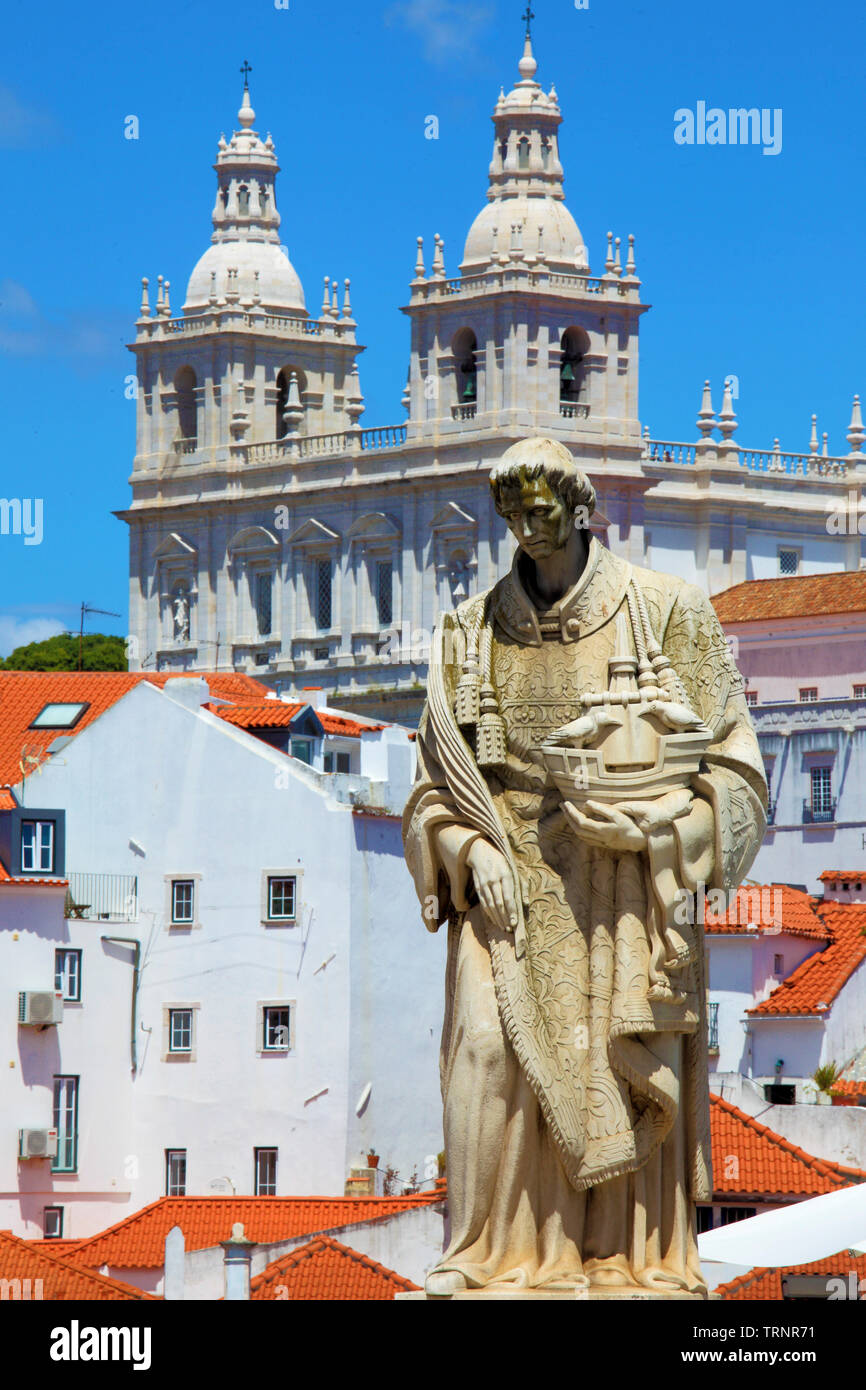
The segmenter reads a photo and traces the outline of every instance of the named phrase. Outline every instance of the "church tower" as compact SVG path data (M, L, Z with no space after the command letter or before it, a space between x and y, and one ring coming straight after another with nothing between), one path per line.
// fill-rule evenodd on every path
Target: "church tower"
M562 119L555 88L546 93L536 78L537 65L528 31L517 82L508 94L501 92L492 117L495 130L486 207L476 216L467 236L458 278L447 278L442 243L437 235L428 273L421 241L407 312L412 322L408 441L435 441L444 447L456 436L495 437L499 443L531 433L554 435L599 468L638 473L641 447L638 413L638 333L640 316L648 306L641 303L632 236L625 248L609 234L604 275L592 277L582 234L565 203L558 134Z
M273 496L282 492L289 468L307 440L326 451L328 439L358 436L364 407L356 362L363 348L357 343L348 282L326 279L319 316L310 315L301 283L282 240L275 185L279 167L273 140L256 133L245 64L243 97L232 139L220 138L216 162L217 185L211 242L190 276L180 318L172 314L170 282L159 275L155 288L145 277L133 351L137 361L137 433L132 507L122 515L131 529L131 666L165 668L266 665L278 649L280 592ZM236 525L240 497L253 505L262 497L258 512ZM229 584L219 572L227 564Z

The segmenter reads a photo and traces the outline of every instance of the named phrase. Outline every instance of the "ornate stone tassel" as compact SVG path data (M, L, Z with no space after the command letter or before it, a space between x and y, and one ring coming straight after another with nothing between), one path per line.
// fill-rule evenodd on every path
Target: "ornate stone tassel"
M479 768L492 768L504 765L506 761L506 737L505 724L500 712L495 689L492 683L492 642L490 626L485 622L481 639L481 663L483 674L483 683L480 690L480 717L478 723L476 742L476 758Z
M478 724L480 716L480 669L478 655L480 624L475 624L469 629L466 653L455 693L455 716L457 724L464 730L474 729Z

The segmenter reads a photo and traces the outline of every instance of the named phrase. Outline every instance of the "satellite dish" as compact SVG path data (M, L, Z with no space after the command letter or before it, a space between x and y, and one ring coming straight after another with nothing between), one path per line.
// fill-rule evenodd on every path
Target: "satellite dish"
M361 1117L366 1109L370 1099L372 1091L372 1083L367 1083L360 1095L356 1107L355 1112L357 1117Z

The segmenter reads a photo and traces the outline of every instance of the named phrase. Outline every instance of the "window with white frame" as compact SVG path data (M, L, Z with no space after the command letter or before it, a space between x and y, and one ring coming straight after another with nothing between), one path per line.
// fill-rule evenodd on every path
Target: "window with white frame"
M804 703L815 702L818 700L818 687L805 687L799 689L799 701Z
M64 1210L62 1206L53 1205L43 1208L43 1235L45 1239L59 1239L63 1238L64 1222Z
M52 1163L52 1172L77 1172L79 1109L79 1076L59 1075L54 1077L53 1102L53 1126L57 1132L57 1154Z
M24 820L21 824L21 872L51 872L54 867L55 839L55 825L54 821L32 820Z
M291 1043L291 1010L289 1005L264 1005L262 1009L262 1037L261 1046L263 1052L289 1052Z
M80 949L70 949L63 948L55 950L55 989L61 992L65 1002L81 1002L81 965L82 953Z
M297 881L295 876L285 877L269 876L267 883L267 898L268 920L275 921L294 921L296 916L296 891Z
M176 1008L169 1010L168 1027L168 1052L190 1054L193 1048L193 1027L194 1011L190 1008Z
M758 703L758 692L751 690L746 692L746 704L750 707L755 707Z
M810 768L811 798L811 810L814 817L829 819L833 813L832 782L832 770L828 765Z
M798 575L800 566L801 553L798 549L790 548L780 548L778 552L779 574L784 577Z
M255 1196L275 1196L277 1191L277 1170L278 1148L255 1148L254 1153L254 1164Z
M179 879L171 882L171 921L173 925L191 925L195 919L195 880Z
M866 685L860 684L855 684L853 687L853 699L866 699Z
M324 753L324 771L327 773L341 773L348 774L351 769L351 753L343 751L329 751Z
M185 1196L186 1190L187 1150L165 1150L166 1182L165 1187L166 1195L170 1197Z

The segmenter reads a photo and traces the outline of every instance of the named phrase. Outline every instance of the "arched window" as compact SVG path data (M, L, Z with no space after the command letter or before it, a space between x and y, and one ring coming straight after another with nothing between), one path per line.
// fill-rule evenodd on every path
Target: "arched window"
M238 215L243 216L249 215L250 202L249 189L245 184L238 187Z
M523 169L528 169L530 161L530 145L529 140L524 137L520 139L518 147L518 168Z
M453 341L452 349L456 367L458 406L475 407L477 400L477 339L474 332L469 328L460 330Z
M197 381L195 373L191 367L185 366L177 372L174 383L177 400L178 420L178 436L181 441L193 444L197 442L197 414L196 391Z
M565 404L577 404L583 400L583 390L586 378L586 369L584 363L584 357L589 345L587 336L582 329L568 329L562 336L560 345L561 349L560 380L560 401Z

